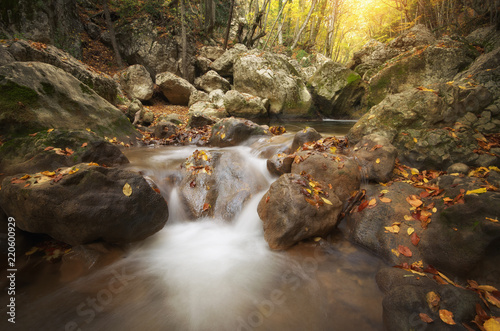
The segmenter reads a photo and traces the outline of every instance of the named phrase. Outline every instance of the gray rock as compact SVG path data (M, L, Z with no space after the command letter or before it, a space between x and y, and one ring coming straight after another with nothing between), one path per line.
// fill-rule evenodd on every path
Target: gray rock
M217 108L221 108L224 107L225 101L225 96L223 90L217 89L218 90L214 90L209 93L209 98L210 102L214 104Z
M248 50L246 46L242 44L237 44L232 48L225 51L218 59L211 63L210 68L214 70L224 77L233 76L233 66L236 60L240 55Z
M446 169L447 173L452 174L456 173L461 174L468 174L470 167L463 163L453 163L447 170Z
M210 145L221 147L236 146L253 137L271 136L272 134L265 128L249 120L231 117L223 119L214 125L212 129L212 134L210 140Z
M223 102L226 109L230 116L246 118L251 119L267 117L267 110L264 102L261 98L248 94L239 92L235 90L231 90L225 94Z
M126 69L120 73L119 77L120 83L123 89L128 95L131 99L138 99L142 101L150 100L153 95L154 90L154 86L153 82L149 73L144 66L138 64L130 66Z
M291 151L294 152L298 150L304 143L313 142L318 140L322 138L321 134L314 129L315 128L308 127L296 133L293 140L291 148Z
M390 180L395 164L398 153L397 149L393 146L387 138L376 134L372 134L364 137L354 146L352 154L351 154L362 167L362 173L367 181L368 180L378 182L386 182Z
M229 115L224 107L220 108L214 104L210 102L204 101L199 101L194 104L190 107L188 112L189 116L200 116L200 115L217 118L225 118L229 116Z
M211 70L202 76L195 79L195 86L199 89L203 90L208 93L219 89L225 92L231 89L231 86L229 82L218 74L215 70Z
M196 103L201 101L206 102L210 102L210 100L209 95L205 92L197 90L191 93L189 100L188 107L190 107Z
M226 51L222 48L218 46L204 46L199 50L199 55L208 59L212 61L214 61L221 57L225 52Z

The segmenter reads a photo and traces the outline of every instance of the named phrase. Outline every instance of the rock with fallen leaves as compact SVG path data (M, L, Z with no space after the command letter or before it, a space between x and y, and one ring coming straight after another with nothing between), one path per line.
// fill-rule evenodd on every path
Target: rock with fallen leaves
M162 121L157 124L154 127L153 137L157 139L163 139L168 138L175 134L176 134L179 129L178 125L175 124L169 121Z
M309 127L306 128L297 132L294 137L291 148L291 151L294 152L305 143L312 142L316 141L322 138L322 135L313 128Z
M280 176L286 173L290 173L292 164L294 160L294 156L289 154L281 153L277 153L267 160L267 168L272 175Z
M359 166L355 160L346 156L329 153L322 153L318 151L310 151L308 150L295 153L294 162L292 163L291 172L296 174L307 173L327 187L344 203L360 187L361 177Z
M182 165L182 174L183 178L179 186L180 197L189 215L196 219L203 217L211 217L228 221L232 220L242 209L250 198L265 187L266 181L259 172L244 165L244 158L236 150L216 151L196 150Z
M82 163L69 168L58 169L57 171L32 174L22 182L11 177L4 178L0 192L0 204L7 214L15 218L17 226L24 231L36 233L45 233L56 239L72 245L82 244L100 240L111 243L127 243L144 239L158 231L164 226L168 217L168 207L162 195L154 190L140 174L115 168L104 168L91 163ZM127 183L130 187L130 194L125 194L124 189Z
M211 70L206 73L200 77L196 78L194 83L195 87L208 93L209 93L215 90L220 89L226 92L231 89L231 85L230 85L229 81L222 77L214 70Z
M164 72L157 75L155 79L156 84L158 85L164 95L169 101L171 104L178 105L188 105L191 94L197 89L186 80L170 72Z
M119 79L122 89L128 94L129 98L134 99L138 99L142 101L150 100L153 95L154 89L154 85L150 74L144 66L137 64L129 67L119 73Z
M253 122L252 121L239 118L230 117L222 120L215 124L212 129L212 134L209 143L213 146L224 147L240 145L242 143L252 138L270 137L272 135L268 129Z
M102 137L107 136L117 137L121 140L133 140L140 135L123 113L97 94L85 84L63 70L49 64L38 62L14 62L14 63L0 67L0 103L2 107L2 115L0 119L0 130L5 136L14 135L25 135L50 128L55 128L73 130L83 130L88 128Z
M285 174L273 183L258 205L258 214L263 222L264 236L271 249L278 250L286 249L305 239L320 236L325 236L335 229L340 218L340 213L342 209L342 203L329 187L322 186L312 178L296 174Z
M83 162L93 162L105 166L115 166L125 164L129 162L125 156L117 146L99 137L92 132L86 131L68 131L56 129L58 130L43 131L39 132L34 135L29 135L11 140L0 147L0 173L7 175L12 175L20 173L30 173L42 171L52 171L58 168L71 166Z
M364 176L366 180L378 182L387 182L391 178L398 152L397 150L390 142L387 138L376 134L372 134L363 137L353 149L351 154L362 167L362 176Z

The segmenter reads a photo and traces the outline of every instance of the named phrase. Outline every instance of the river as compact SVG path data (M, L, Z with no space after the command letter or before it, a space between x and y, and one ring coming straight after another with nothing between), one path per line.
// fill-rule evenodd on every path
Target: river
M383 264L379 259L346 241L342 233L343 225L328 238L300 244L285 252L272 252L263 238L262 224L257 213L257 203L275 178L266 170L266 158L290 143L294 132L306 126L313 126L324 135L344 135L353 123L341 122L324 122L319 125L304 123L287 125L289 133L271 140L259 140L250 145L224 149L212 148L205 149L242 154L247 166L259 172L267 183L265 189L252 197L230 223L212 218L193 221L187 217L176 187L181 164L198 146L133 148L123 151L131 162L126 168L143 173L157 183L169 206L169 219L164 229L142 242L119 248L106 245L80 249L79 255L65 256L60 264L50 264L43 262L32 265L28 262L19 281L17 328L23 330L235 330L382 330L382 294L375 283L375 274Z

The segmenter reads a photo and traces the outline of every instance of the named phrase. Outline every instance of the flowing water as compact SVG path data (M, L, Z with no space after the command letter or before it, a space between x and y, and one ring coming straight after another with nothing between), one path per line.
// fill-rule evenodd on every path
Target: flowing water
M302 243L285 252L272 252L263 238L262 224L257 213L257 205L267 188L252 197L231 223L211 218L193 221L187 218L178 193L180 165L197 147L157 147L131 149L124 151L131 162L128 168L141 172L156 182L169 204L169 219L164 229L146 240L123 249L101 246L80 249L78 254L68 254L61 263L53 265L40 264L26 267L19 284L17 327L21 330L273 330L382 330L382 295L375 284L374 275L382 264L378 259L345 240L341 230L318 242ZM271 177L266 168L266 157L284 148L293 136L289 134L270 140L260 140L250 145L229 149L244 156L247 165L259 171L269 186L276 178Z

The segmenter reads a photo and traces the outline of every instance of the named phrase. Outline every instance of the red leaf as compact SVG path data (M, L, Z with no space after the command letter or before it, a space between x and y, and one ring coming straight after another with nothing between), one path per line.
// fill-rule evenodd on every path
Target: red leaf
M410 249L408 247L401 245L399 245L398 248L399 253L400 253L405 256L408 257L412 257L412 253Z
M59 174L55 176L52 180L52 181L56 183L62 179L63 177L63 175L61 174Z
M194 180L190 182L190 187L192 188L196 187L196 183Z
M428 316L428 315L424 313L420 313L419 316L422 321L428 323L432 323L433 321L433 319Z
M365 209L368 205L369 201L368 200L364 200L359 206L358 208L358 212L360 212Z
M420 240L420 238L417 234L416 232L413 232L410 238L413 245L416 246L417 246Z

